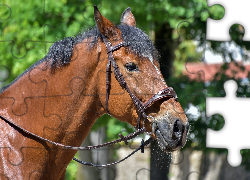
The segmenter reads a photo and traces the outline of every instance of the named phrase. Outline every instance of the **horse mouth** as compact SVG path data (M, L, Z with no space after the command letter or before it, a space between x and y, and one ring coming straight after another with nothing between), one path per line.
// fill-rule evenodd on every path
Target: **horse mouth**
M186 139L186 132L185 134L180 132L175 132L169 128L162 128L162 126L160 125L156 125L156 127L154 133L158 142L159 147L164 151L166 152L170 152L175 151L180 149L185 145Z

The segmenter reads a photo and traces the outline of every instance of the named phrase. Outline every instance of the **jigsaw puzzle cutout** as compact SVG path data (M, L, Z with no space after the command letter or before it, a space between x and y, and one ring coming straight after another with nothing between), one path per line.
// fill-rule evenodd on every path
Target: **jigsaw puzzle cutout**
M17 153L13 152L12 153L13 149L0 147L0 151L2 155L8 157L8 161L0 162L7 165L5 171L8 170L13 173L9 174L0 174L0 178L7 179L20 179L25 178L30 179L35 178L37 174L42 174L46 173L46 168L48 168L45 162L46 158L48 158L48 156L45 149L33 147L21 147L20 150L21 153ZM29 169L24 178L20 172L19 173L14 169L18 168L27 167L28 165ZM44 161L43 161L36 159L36 161L32 161L30 158L30 154L29 153L30 153L35 154L36 154L36 157L44 157ZM37 169L36 165L37 163L41 164L40 169ZM27 149L29 149L29 152L27 155Z
M53 31L53 30L59 27L62 23L62 14L59 13L54 11L49 11L48 8L49 9L45 0L38 3L34 3L33 6L37 11L38 15L42 17L44 25L43 26L43 37L41 41L41 32L39 32L33 36L32 40L29 39L25 40L21 43L19 38L17 35L14 39L9 39L9 37L1 37L1 41L0 42L9 42L10 45L11 43L11 52L10 52L15 59L23 59L27 54L29 49L30 49L37 43L45 43L45 47L47 42L48 43L53 43L49 41L46 41L46 31L54 32ZM16 23L14 27L13 24L8 27L4 27L6 28L15 29L15 26L18 26L20 31L16 34L22 34L23 24L30 24L27 22L33 22L33 21L32 17L26 17L22 15L23 13L19 11L21 10L17 4L22 2L18 1L14 3L10 1L8 4L2 4L1 6L7 7L3 10L8 11L7 15L4 14L5 19L1 19L5 21L13 17L18 18L15 22ZM36 22L34 22L33 26L36 27ZM53 23L53 26L51 25L50 21L54 22ZM22 44L22 47L20 47L20 44ZM33 28L32 26L29 28ZM32 45L30 44L33 43Z
M228 160L229 164L235 167L241 164L241 159L240 149L250 149L250 144L249 146L247 142L248 132L248 109L250 102L248 98L242 98L236 97L237 84L234 80L230 80L224 83L224 88L226 92L226 97L206 97L206 114L208 117L216 113L220 114L224 117L225 121L225 125L220 131L216 132L210 129L207 130L207 147L226 148L228 149Z
M250 25L247 17L249 17L250 13L248 9L248 1L246 0L237 0L239 1L231 0L207 0L208 7L213 5L218 4L223 6L225 10L225 14L223 18L219 20L215 20L208 18L207 21L207 31L206 38L207 40L224 41L230 41L229 28L234 24L239 24L243 26L245 30L245 35L244 33L243 41L250 41Z
M225 177L232 179L249 179L244 176L250 177L248 175L239 173L241 168L245 166L239 166L242 158L240 152L241 149L250 149L250 145L248 145L247 140L242 140L248 136L247 134L248 130L245 128L247 123L247 114L243 114L249 111L245 107L250 101L246 98L237 98L235 95L237 88L234 81L229 81L228 83L232 82L232 87L226 89L231 96L230 97L220 98L215 101L210 105L208 105L208 99L213 100L217 98L208 97L206 102L207 116L211 116L213 114L218 113L223 115L225 120L225 126L220 130L215 132L209 129L207 131L206 147L217 148L228 148L228 155L227 159L229 164L225 164L232 172L230 176L230 171L226 172ZM232 25L237 24L243 25L245 32L243 39L243 41L249 41L249 25L247 16L248 12L246 8L248 1L242 1L238 2L234 1L226 1L220 0L218 1L208 0L208 5L211 6L217 4L224 6L225 10L225 14L224 18L217 20L207 19L207 30L206 39L216 41L231 41L229 31ZM195 68L192 63L187 62L185 67L188 74L187 74L191 79L195 79L202 82L208 82L213 80L215 74L220 70L221 64L216 64L212 66L209 65L210 60L209 56L205 53L209 48L204 46L203 57L200 64L197 63ZM233 62L227 72L232 71L241 72L239 68L233 67ZM204 174L200 174L198 178L208 178ZM207 160L205 166L210 168L209 160ZM210 176L211 179L222 178L217 176ZM201 169L199 173L208 171L205 169ZM215 167L214 171L215 175L218 171ZM247 69L242 73L247 74ZM204 93L206 90L206 86L204 86ZM238 74L234 77L238 79ZM242 136L237 136L237 134L242 134ZM227 51L231 51L231 49L226 49ZM229 101L225 103L227 98ZM239 171L235 172L236 168ZM222 64L224 61L220 60ZM207 156L206 159L210 159ZM212 175L213 171L210 172ZM218 161L217 163L222 163Z

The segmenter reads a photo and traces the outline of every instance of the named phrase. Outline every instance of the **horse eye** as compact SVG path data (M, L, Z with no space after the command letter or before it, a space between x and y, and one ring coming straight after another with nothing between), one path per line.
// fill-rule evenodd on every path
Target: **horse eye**
M134 71L138 71L138 67L133 63L127 63L125 66L126 69L131 72Z

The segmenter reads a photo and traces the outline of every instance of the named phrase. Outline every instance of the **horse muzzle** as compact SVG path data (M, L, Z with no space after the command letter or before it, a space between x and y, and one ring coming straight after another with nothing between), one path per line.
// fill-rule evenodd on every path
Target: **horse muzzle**
M157 139L159 146L163 151L168 152L169 152L181 149L185 144L186 143L186 139L189 129L189 123L187 122L183 123L180 119L175 119L172 124L167 121L169 120L164 118L165 119L158 120L153 123L152 128L153 131Z

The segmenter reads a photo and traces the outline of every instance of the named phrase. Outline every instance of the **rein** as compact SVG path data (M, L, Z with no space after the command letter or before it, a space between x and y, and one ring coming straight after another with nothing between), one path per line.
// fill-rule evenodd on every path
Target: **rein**
M139 135L144 133L145 131L146 133L146 128L137 129L135 132L130 134L126 136L124 136L121 134L119 134L120 139L119 139L105 143L98 145L91 146L79 147L69 146L54 142L42 137L35 134L23 128L15 123L12 122L2 115L0 113L0 118L4 120L7 123L21 130L26 133L31 135L41 140L49 143L58 147L74 150L88 150L95 149L107 146L118 143L124 141L125 144L128 145L128 143L127 141L132 139ZM141 141L141 145L135 150L124 158L118 161L111 163L103 165L98 165L91 163L81 161L74 157L73 160L74 160L81 164L93 167L106 167L117 164L125 160L131 156L136 152L141 149L141 152L144 153L144 146L147 146L151 141L152 143L153 139L151 136L149 139L144 142L144 140Z
M123 141L127 146L128 144L128 142L127 141L132 139L139 135L144 133L146 130L145 128L137 129L138 130L126 136L124 136L121 134L119 134L120 139L119 139L105 143L98 145L91 146L79 147L69 146L65 145L55 142L52 141L37 135L23 128L15 123L14 123L10 121L6 118L4 116L0 115L1 118L6 122L11 125L20 129L24 132L33 136L41 140L49 143L58 147L65 148L65 149L78 150L88 150L95 149L107 146L118 143Z
M76 159L74 156L73 160L75 160L75 161L84 165L90 166L93 167L105 167L117 164L125 160L141 149L141 153L144 153L144 146L146 146L153 141L153 139L151 136L149 139L144 142L143 139L140 146L141 147L139 147L131 153L124 158L118 161L104 165L96 165L92 163L89 163Z
M117 143L124 141L126 145L128 145L128 141L145 132L146 132L146 127L140 128L140 123L142 116L145 121L149 116L146 115L145 110L156 101L166 97L178 99L176 94L172 87L167 87L153 95L151 98L144 103L138 99L135 95L129 88L113 56L112 52L128 45L124 42L120 42L119 44L112 46L112 44L107 40L105 36L101 36L104 42L107 50L108 58L108 62L106 70L106 95L105 104L107 113L109 114L108 106L108 102L110 93L111 83L110 84L111 76L111 64L113 67L113 71L115 76L121 87L125 89L129 94L139 113L137 121L136 131L126 136L119 134L120 139L94 146L78 147L69 146L54 142L42 137L35 134L25 129L13 122L12 122L7 118L0 114L0 118L1 118L7 123L21 130L26 133L31 135L41 140L56 146L67 149L76 150L89 150L111 145ZM141 149L141 152L144 153L144 147L154 140L151 136L149 139L145 141L142 139L140 147L139 147L127 156L119 161L104 165L96 165L92 163L83 162L75 158L72 159L84 165L95 167L105 167L117 164L127 159L136 152ZM153 124L156 122L154 120ZM155 119L152 116L150 117Z

